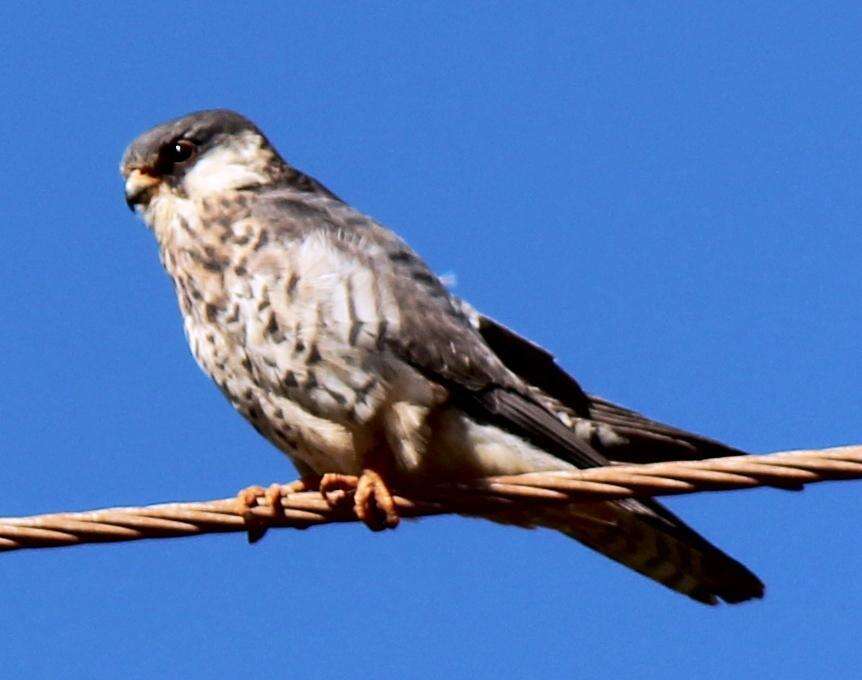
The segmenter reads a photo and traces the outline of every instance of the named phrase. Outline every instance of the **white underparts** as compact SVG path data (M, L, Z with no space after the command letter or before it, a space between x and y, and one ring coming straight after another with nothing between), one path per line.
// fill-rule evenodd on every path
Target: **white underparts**
M195 358L233 403L272 442L312 471L357 473L374 450L385 444L395 470L442 478L458 478L567 468L567 464L494 426L477 423L456 408L442 406L447 392L385 349L385 340L400 334L401 308L389 281L387 253L374 243L336 241L326 230L313 230L288 240L272 230L264 240L260 234L270 226L250 217L239 218L224 232L203 221L202 205L209 199L231 199L231 188L262 180L260 137L249 134L233 145L219 147L200 157L185 178L185 197L179 197L163 184L144 213L160 243L164 263L176 284L185 321L185 329ZM204 266L208 253L217 255L221 264L214 269Z

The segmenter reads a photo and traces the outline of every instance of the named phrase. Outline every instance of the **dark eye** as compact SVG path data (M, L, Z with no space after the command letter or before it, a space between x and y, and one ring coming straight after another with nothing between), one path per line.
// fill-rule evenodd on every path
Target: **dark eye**
M181 139L166 145L165 152L166 160L172 163L181 163L191 159L197 149L194 143L185 139Z

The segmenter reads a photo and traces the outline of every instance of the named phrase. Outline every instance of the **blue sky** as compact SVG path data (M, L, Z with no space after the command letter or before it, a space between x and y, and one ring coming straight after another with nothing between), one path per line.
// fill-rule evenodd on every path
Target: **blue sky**
M317 3L285 6L179 3L69 7L9 3L0 10L0 85L2 264L0 268L0 438L3 442L0 515L230 496L246 484L294 478L292 466L243 422L197 369L186 347L171 286L158 263L153 236L125 210L117 166L125 145L146 127L194 109L232 107L255 119L289 160L404 236L439 273L455 272L460 296L554 351L589 391L754 452L862 442L859 401L862 271L861 13L855 2L791 7L788 3L606 3L536 4ZM764 602L711 609L692 604L550 532L526 532L458 518L435 518L375 536L356 525L274 533L252 548L238 535L1 554L0 667L9 678L300 677L593 678L845 677L862 662L856 629L862 604L859 484L845 481L791 494L765 490L678 498L668 503L699 530L757 571L769 586Z

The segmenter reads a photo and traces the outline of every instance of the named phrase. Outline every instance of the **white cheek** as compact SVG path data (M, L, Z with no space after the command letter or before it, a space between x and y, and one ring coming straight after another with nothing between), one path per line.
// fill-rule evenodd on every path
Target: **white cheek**
M217 147L205 153L194 165L183 179L183 188L189 198L202 198L213 194L243 187L264 183L268 179L264 169L270 155L261 146L261 138L253 134L247 134L236 139L234 143Z

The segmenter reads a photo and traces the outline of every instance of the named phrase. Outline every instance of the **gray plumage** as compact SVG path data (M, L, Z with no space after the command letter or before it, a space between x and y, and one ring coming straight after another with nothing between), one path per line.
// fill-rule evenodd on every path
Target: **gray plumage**
M254 124L235 113L220 110L195 113L152 129L129 146L122 164L128 202L138 208L158 239L162 261L175 283L188 339L198 363L256 429L292 458L303 475L334 473L357 474L370 467L392 482L410 484L497 474L593 467L614 461L643 462L740 454L717 442L643 418L638 414L587 394L556 364L550 354L454 297L402 239L346 204L313 179L287 165ZM554 528L669 587L702 602L737 602L763 595L763 584L746 568L714 547L656 502L629 500L521 510L491 516L497 522Z

